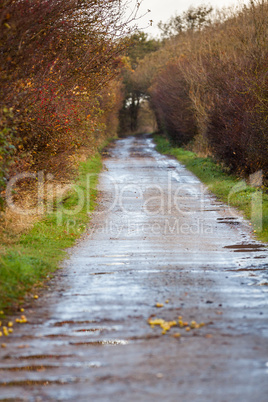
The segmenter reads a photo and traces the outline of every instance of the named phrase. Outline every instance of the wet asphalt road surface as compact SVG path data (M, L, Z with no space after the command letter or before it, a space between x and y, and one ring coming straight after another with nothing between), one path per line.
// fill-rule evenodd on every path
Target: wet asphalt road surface
M267 249L253 238L249 224L238 214L209 194L199 181L174 159L156 153L151 137L141 136L118 140L110 149L104 161L105 167L99 181L99 204L91 219L90 227L70 253L70 258L56 274L37 300L26 305L25 312L29 323L19 326L6 341L6 348L0 350L0 400L15 401L191 401L202 402L267 401L268 387L268 300ZM148 319L162 318L166 321L178 320L180 315L183 321L205 323L204 327L190 330L173 327L163 335L160 326L150 327ZM74 217L71 230L76 230ZM172 336L178 332L182 335L178 338ZM163 307L156 308L156 303L162 303Z

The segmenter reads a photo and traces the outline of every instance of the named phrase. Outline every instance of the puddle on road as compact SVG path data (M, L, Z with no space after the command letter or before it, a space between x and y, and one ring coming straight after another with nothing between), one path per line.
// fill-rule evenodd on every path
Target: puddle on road
M88 275L108 275L115 274L115 272L99 272L95 273L91 273ZM107 265L109 264L104 264Z
M11 398L6 398L4 399L0 399L0 401L7 402L25 402L25 399L15 398L17 399Z
M149 335L141 336L134 336L127 339L131 341L135 341L150 340L157 339L161 338L161 335L155 335L147 334Z
M47 334L49 335L44 335L45 338L61 338L66 337L64 338L69 337L70 337L70 335L62 334Z
M9 371L13 372L22 371L37 372L52 369L59 368L59 366L45 365L33 365L29 366L11 367L0 367L0 371Z
M264 265L260 268L251 266L249 267L240 268L236 269L228 269L229 272L234 272L237 274L233 275L235 277L248 279L249 281L246 285L253 287L257 286L261 286L264 287L263 291L267 293L267 289L265 289L268 285L268 265Z
M81 380L78 378L71 378L73 379L62 380L45 380L47 379L39 380L22 380L6 382L0 382L0 387L16 387L31 386L35 386L42 385L40 386L57 385L65 385L73 383L77 383Z
M266 281L261 281L254 284L257 286L268 286L268 282Z
M205 212L219 212L219 209L200 209L201 213L202 211Z
M64 320L66 321L57 322L53 324L53 326L58 327L60 327L66 325L80 325L89 324L93 324L95 323L96 325L97 321L96 320L88 321L78 321L68 320Z
M103 341L98 341L80 342L70 342L70 345L77 346L103 346L110 345L114 346L121 345L126 345L130 342L126 340L101 340Z
M101 332L107 330L107 328L94 328L90 329L81 329L74 331L79 333L94 332L99 332L97 331Z
M105 258L119 258L130 257L130 254L127 254L123 255L104 255Z
M26 360L49 359L54 359L58 360L59 359L72 358L76 356L72 354L67 354L69 355L32 355L16 356L12 356L8 355L4 357L5 360L12 359L22 360Z
M233 250L235 252L254 252L267 251L267 249L264 245L260 244L254 244L256 243L249 244L245 244L241 243L243 244L239 244L224 246L224 248Z
M227 270L230 272L245 272L258 271L265 272L268 270L264 268L241 268L237 269Z
M62 362L59 366L58 364L52 365L34 365L20 366L4 367L0 367L0 371L21 372L25 371L30 372L38 372L48 370L55 370L63 368L61 367L82 368L99 368L104 366L104 364L100 362L94 361L90 362Z
M225 218L217 218L218 223L222 223L234 225L238 225L242 223L236 219L238 218L231 217L227 217Z
M218 218L216 219L220 221L231 220L237 220L237 218L235 217L226 217L222 218Z
M120 255L95 255L89 257L91 258L127 258L132 256L129 254L122 254Z

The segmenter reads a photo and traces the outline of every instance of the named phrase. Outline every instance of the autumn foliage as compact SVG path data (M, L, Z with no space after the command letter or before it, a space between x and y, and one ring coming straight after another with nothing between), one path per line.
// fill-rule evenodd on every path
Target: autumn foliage
M152 107L157 117L159 129L166 132L176 144L189 144L195 151L213 155L232 170L244 176L262 169L268 176L268 78L267 74L268 46L267 40L268 34L268 2L264 0L252 0L248 5L236 10L226 10L213 14L211 8L191 9L181 17L173 18L169 24L162 24L163 32L163 40L160 50L147 56L140 64L135 73L141 82L147 81L147 92L150 96ZM197 17L197 23L192 22Z
M128 34L128 26L124 21L126 2L97 0L0 0L0 7L0 129L0 190L4 190L5 182L9 176L26 169L36 170L40 169L49 170L56 174L66 170L71 155L81 147L90 146L94 149L103 138L115 135L117 127L117 116L122 100L120 79L115 79L118 75L121 64L121 54L125 47L124 37Z

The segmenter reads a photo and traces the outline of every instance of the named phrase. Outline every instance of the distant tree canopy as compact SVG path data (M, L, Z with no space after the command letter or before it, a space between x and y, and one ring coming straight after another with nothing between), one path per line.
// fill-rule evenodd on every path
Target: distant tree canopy
M212 21L211 20L210 16L213 10L211 6L202 5L195 8L191 7L185 12L181 15L176 15L170 18L171 19L164 24L161 20L158 24L158 28L160 29L162 38L169 38L177 35L184 31L191 30L199 30L204 27L210 25Z
M137 32L130 36L129 39L130 46L127 48L126 55L129 59L131 66L132 69L136 69L138 65L138 64L146 55L159 49L160 45L159 41L158 41L154 39L149 39L147 34L143 32Z
M126 67L123 72L123 79L125 91L125 95L123 107L121 111L121 131L124 132L128 131L135 132L138 127L138 115L141 99L147 95L147 94L143 87L138 84L137 77L135 71L145 56L158 50L160 46L159 41L152 39L148 39L148 35L143 32L137 32L128 38L130 45L127 50L126 55Z

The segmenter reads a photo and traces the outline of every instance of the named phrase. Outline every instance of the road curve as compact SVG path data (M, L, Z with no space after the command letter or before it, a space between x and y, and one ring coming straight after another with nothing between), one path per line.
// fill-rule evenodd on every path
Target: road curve
M7 347L0 350L0 400L17 401L133 401L204 402L267 402L268 382L268 292L268 257L267 248L253 238L249 224L236 212L220 202L206 190L199 180L172 157L160 155L155 151L152 139L148 136L137 136L118 140L110 148L104 160L105 168L100 176L98 207L92 216L89 228L75 247L70 250L70 257L50 282L37 301L29 303L25 310L29 324L22 325L7 340ZM189 323L182 328L172 326L163 336L161 327L148 325L148 319L162 318L167 323L180 317ZM190 328L192 321L206 324L200 328ZM76 230L75 216L70 223L71 230Z

